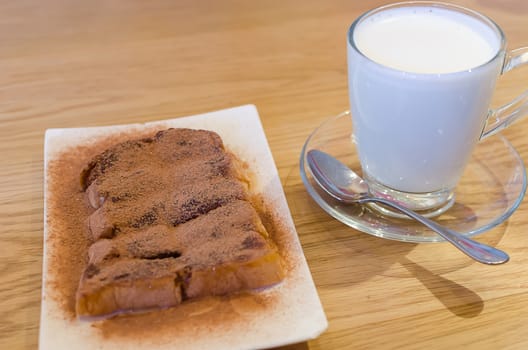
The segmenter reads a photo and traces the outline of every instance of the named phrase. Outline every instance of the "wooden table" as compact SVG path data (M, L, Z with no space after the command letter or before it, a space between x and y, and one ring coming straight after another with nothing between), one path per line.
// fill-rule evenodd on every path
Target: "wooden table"
M43 212L43 138L46 128L91 126L141 122L188 115L250 103L257 106L290 205L297 229L329 322L329 329L316 340L290 347L294 349L380 349L391 348L440 349L528 349L528 207L524 203L508 221L478 238L510 252L512 260L506 265L491 267L474 263L447 244L407 244L375 238L334 221L313 202L301 185L298 169L299 152L306 138L323 120L348 108L345 34L352 20L364 11L387 1L204 1L78 1L48 0L44 1L5 1L0 4L0 202L0 349L36 348L38 341L41 283ZM455 1L491 16L505 30L511 48L528 44L528 3L524 0L467 0ZM527 89L528 70L524 68L501 79L494 102L500 105ZM523 131L528 125L528 118L503 133L528 161L528 140Z

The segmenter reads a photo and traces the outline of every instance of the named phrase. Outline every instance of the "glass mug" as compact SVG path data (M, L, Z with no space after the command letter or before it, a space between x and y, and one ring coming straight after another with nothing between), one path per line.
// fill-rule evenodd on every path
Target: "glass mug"
M489 108L497 77L528 62L528 47L507 52L505 36L499 26L486 16L466 8L444 3L412 1L387 5L369 11L355 20L348 31L347 50L349 98L356 145L364 177L374 195L391 198L410 208L428 216L437 215L447 210L454 202L454 190L478 141L494 134L528 112L528 91L506 105L494 110Z

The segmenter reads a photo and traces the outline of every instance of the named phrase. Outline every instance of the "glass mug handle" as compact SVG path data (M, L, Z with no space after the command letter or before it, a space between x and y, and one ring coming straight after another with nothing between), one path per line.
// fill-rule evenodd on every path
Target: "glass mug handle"
M505 128L518 119L528 114L528 90L527 90L511 102L500 107L489 111L487 123L480 138L481 140L497 133ZM509 52L504 63L501 74L503 74L515 68L528 64L528 47L523 47Z

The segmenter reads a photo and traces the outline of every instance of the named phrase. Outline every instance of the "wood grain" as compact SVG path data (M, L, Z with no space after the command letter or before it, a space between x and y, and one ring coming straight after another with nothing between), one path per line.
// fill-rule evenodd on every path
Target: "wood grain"
M35 349L38 342L41 282L43 211L43 135L46 128L103 125L148 121L183 116L249 103L256 104L290 205L302 244L330 323L328 331L315 340L284 349L440 349L464 347L470 349L528 349L528 211L525 202L507 222L479 237L483 242L494 243L511 254L511 262L495 268L474 264L447 244L417 245L380 240L350 229L328 217L305 193L298 174L298 155L308 134L325 119L348 108L345 34L352 20L365 11L387 1L308 1L290 0L251 2L239 0L109 1L1 1L0 5L0 155L2 163L0 170L0 349ZM521 0L453 0L491 16L503 29L512 48L528 44L528 2ZM498 106L527 89L528 68L522 68L501 78L494 101ZM528 119L503 132L527 161L528 141L525 136Z

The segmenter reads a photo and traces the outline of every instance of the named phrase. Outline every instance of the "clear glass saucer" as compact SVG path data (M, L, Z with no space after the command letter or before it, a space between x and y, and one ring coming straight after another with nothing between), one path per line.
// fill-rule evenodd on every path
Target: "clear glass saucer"
M433 219L440 224L468 236L473 236L484 232L500 224L513 214L522 201L527 185L525 166L520 156L511 144L503 136L497 135L482 141L478 144L466 169L455 191L455 203L449 210ZM300 161L300 172L305 188L318 205L334 218L353 228L378 237L407 242L436 242L444 240L425 227L411 220L385 216L367 206L342 204L328 196L315 182L306 162L306 152L312 149L318 149L333 155L361 175L361 168L353 139L352 117L348 111L325 121L309 136L302 150Z

